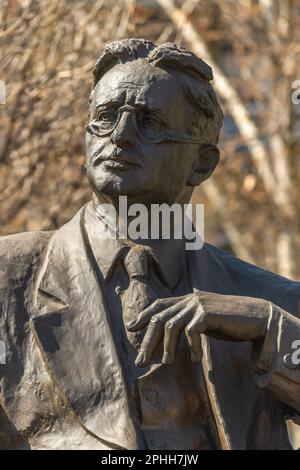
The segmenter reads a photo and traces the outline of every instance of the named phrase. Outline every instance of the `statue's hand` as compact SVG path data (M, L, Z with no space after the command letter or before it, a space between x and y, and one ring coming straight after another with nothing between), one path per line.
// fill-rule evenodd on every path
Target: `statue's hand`
M174 361L177 343L180 333L184 330L190 349L192 362L199 362L202 357L200 334L204 333L222 339L234 341L256 341L262 339L267 332L268 320L272 306L268 301L246 297L223 295L212 293L197 291L181 297L158 299L147 308L141 312L136 321L130 323L127 327L128 331L135 332L143 329L148 326L136 362L139 367L143 367L148 364L163 335L164 335L164 351L162 362L168 364Z

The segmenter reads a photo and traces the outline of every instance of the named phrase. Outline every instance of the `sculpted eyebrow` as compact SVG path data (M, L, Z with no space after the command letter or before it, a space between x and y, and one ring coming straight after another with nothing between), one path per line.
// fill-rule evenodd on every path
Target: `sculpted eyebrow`
M152 106L148 104L147 105L142 103L136 103L135 107L140 110L146 112L152 113L154 114L163 115L164 110L163 109L158 107Z
M97 104L96 106L96 110L99 110L97 109L102 108L108 105L119 105L123 102L122 101L121 99L111 98Z

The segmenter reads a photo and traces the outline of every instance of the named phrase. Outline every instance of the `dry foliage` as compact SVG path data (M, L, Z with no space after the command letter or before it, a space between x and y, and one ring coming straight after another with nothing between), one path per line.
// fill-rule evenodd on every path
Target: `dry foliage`
M263 267L300 279L300 194L299 109L291 101L293 80L300 79L300 22L299 7L294 0L240 0L211 1L135 0L1 0L0 5L0 79L6 81L7 103L0 106L0 210L1 235L26 230L46 230L58 227L72 216L90 196L84 169L84 125L87 119L92 67L105 42L130 36L144 37L158 43L170 40L185 44L213 66L215 73L215 85L226 113L226 120L221 141L221 162L213 177L195 192L195 200L206 202L206 238Z

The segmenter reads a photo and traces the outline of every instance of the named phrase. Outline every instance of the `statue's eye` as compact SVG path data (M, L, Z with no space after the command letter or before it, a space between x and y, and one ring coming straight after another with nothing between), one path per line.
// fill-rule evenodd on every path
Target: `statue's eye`
M106 130L110 130L115 124L117 120L118 116L118 114L117 109L111 108L110 109L106 109L99 112L96 119L97 125L100 129Z
M98 117L98 120L103 123L114 123L117 118L117 111L113 109L111 110L106 110L101 112Z
M155 131L160 131L162 126L161 125L160 121L159 121L155 118L152 116L147 115L143 115L140 119L140 126L146 130Z
M157 121L153 118L148 116L144 116L142 119L142 125L146 126L150 126L151 127L156 125L157 123Z

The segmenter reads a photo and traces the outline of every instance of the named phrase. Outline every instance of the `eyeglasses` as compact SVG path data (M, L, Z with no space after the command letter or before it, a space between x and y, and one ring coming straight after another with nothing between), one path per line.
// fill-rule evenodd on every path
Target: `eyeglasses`
M132 114L137 134L146 143L155 144L171 142L178 143L206 144L201 140L188 135L167 129L165 127L157 118L145 113L140 113L132 106L127 104L117 109L114 107L105 109L99 113L99 116L88 123L85 128L91 135L99 137L105 137L111 135L117 127L121 119L123 113L128 113Z

